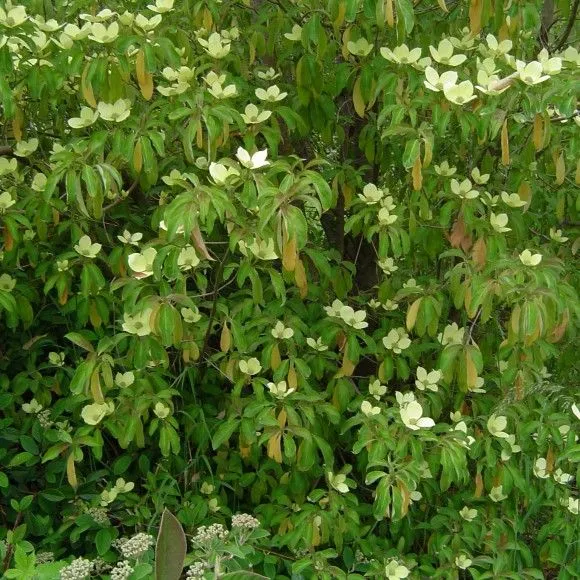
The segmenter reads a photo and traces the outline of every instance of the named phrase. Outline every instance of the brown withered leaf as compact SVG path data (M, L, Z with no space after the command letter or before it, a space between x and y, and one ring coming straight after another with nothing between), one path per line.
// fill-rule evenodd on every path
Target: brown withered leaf
M473 242L471 236L467 233L462 215L460 214L453 225L448 238L453 248L460 248L467 252L471 247Z
M473 246L471 254L473 260L478 270L482 270L486 263L486 255L487 249L486 244L484 238L479 238Z

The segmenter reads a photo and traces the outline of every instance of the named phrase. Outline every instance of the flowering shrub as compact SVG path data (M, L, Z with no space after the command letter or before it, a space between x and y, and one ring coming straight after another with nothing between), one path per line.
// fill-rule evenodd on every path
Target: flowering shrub
M237 573L266 578L574 578L576 573L580 462L577 355L579 150L576 90L580 56L567 42L578 11L578 2L355 0L206 0L90 3L4 2L0 10L0 418L0 561L6 578L179 578L183 564L159 524L165 507L173 511L189 538L183 575L210 579Z

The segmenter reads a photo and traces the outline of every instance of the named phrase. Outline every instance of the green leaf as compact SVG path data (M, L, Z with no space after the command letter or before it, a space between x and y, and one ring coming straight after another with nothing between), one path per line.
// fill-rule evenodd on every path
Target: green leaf
M237 428L240 422L238 419L230 419L220 425L212 437L212 446L215 451L224 443L229 440L231 436Z
M155 576L156 580L179 580L183 569L187 548L187 544L185 534L181 525L175 516L165 507L161 520L155 551Z
M79 394L83 392L95 367L95 360L90 359L83 362L78 366L74 374L69 387L71 392L74 394Z
M94 352L94 349L91 343L81 335L75 332L72 332L65 335L65 337L76 345L80 347L89 352Z
M397 12L404 22L405 29L408 35L413 29L414 25L414 13L412 0L396 0L397 6Z

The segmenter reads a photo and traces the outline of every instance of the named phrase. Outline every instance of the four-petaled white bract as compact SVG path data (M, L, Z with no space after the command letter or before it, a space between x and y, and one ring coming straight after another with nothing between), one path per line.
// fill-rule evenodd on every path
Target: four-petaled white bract
M157 402L153 410L154 414L160 419L164 419L168 416L170 412L170 408L161 402Z
M369 394L373 396L376 400L380 400L380 397L386 393L387 389L386 385L382 385L379 379L373 381L373 382L369 384Z
M122 388L126 388L130 386L134 383L135 379L135 374L131 371L127 371L123 373L119 372L115 376L115 383L118 387Z
M88 38L100 44L107 44L116 40L119 34L119 23L114 22L107 26L99 22L96 22L91 25Z
M268 119L272 115L272 111L266 110L260 111L256 105L252 104L248 104L245 108L245 112L240 115L247 124L257 124L262 122Z
M380 408L377 406L373 406L370 402L365 400L361 404L361 409L362 413L368 417L380 414Z
M252 376L257 374L263 369L258 359L254 357L249 358L251 359L243 360L239 361L238 365L242 373Z
M446 86L453 86L457 83L458 77L458 73L454 71L446 71L439 75L434 67L426 67L425 72L425 78L424 85L429 89L435 92L443 91Z
M347 41L347 48L350 53L354 55L363 57L368 55L373 49L373 45L367 41L363 36L356 41Z
M69 126L76 129L80 128L84 128L89 126L93 124L99 117L99 111L93 111L91 108L82 106L79 117L72 118L68 120Z
M236 156L240 162L243 166L249 169L258 169L265 166L269 165L269 161L267 161L267 156L268 152L267 149L257 151L252 155L242 147L238 147L236 154Z
M180 252L178 256L177 263L178 267L183 271L187 271L197 266L200 262L200 260L196 253L194 247L190 245L186 245Z
M510 207L517 208L525 206L527 202L521 199L517 193L508 194L506 191L501 191L501 198L504 203Z
M507 495L503 493L503 485L499 485L499 486L492 487L491 492L490 490L489 496L494 502L498 502L502 501L508 497Z
M542 259L542 255L538 253L533 255L529 249L525 249L520 253L519 258L522 264L533 267L538 265Z
M95 258L100 251L102 247L102 245L98 243L92 243L91 238L87 235L80 237L78 243L74 247L75 251L79 254L85 257L90 258Z
M494 436L500 438L508 438L509 435L504 431L507 426L507 417L500 415L492 414L488 419L487 424L487 428L490 433Z
M392 51L386 47L381 47L380 52L381 56L387 60L400 64L409 64L416 63L421 57L421 48L415 48L410 50L405 43L394 48Z
M464 339L465 328L459 328L457 323L453 322L452 324L446 326L443 332L438 334L438 341L444 346L446 346L458 344L462 344Z
M385 566L385 578L388 580L400 580L408 577L411 571L405 565L401 564L396 560L392 560Z
M411 345L411 341L408 336L408 335L402 327L400 328L390 330L386 337L383 338L383 344L388 350L392 350L396 354L400 353Z
M420 366L417 368L416 375L417 378L415 382L416 387L420 390L424 390L427 389L437 393L438 389L437 384L442 377L442 374L440 370L433 370L428 373L425 368Z
M365 320L366 316L366 312L362 310L355 311L352 307L348 306L342 306L340 309L339 315L346 324L356 329L362 329L368 327L368 324Z
M459 513L463 519L464 519L469 522L473 521L476 517L477 517L478 513L476 509L470 508L468 506L464 506L460 511Z
M322 338L320 336L319 338L315 340L314 338L309 337L305 339L307 343L311 348L320 352L323 352L328 350L328 346L322 342Z
M461 64L467 60L466 56L462 54L453 55L454 48L449 39L444 39L439 42L437 49L432 46L429 46L430 53L434 60L442 64L455 67Z
M212 178L216 184L221 185L225 184L229 178L235 176L240 176L239 172L236 168L227 166L223 164L219 163L211 162L209 166L209 172Z
M418 430L422 428L432 428L435 424L434 419L427 417L423 417L423 409L420 403L416 401L412 401L400 407L400 415L405 426L412 430Z
M277 383L269 382L268 381L267 386L271 394L275 397L281 399L285 398L294 392L295 392L295 388L288 388L287 381L281 381ZM250 374L249 372L245 374Z
M292 338L294 334L294 330L292 328L286 327L282 321L277 321L274 327L271 331L272 337L279 339L288 339Z
M461 569L465 569L469 568L472 564L473 562L469 557L464 554L461 554L455 558L455 563L457 567Z
M121 122L129 117L131 110L131 101L127 99L119 99L114 103L99 102L97 106L98 112L101 118L106 121Z
M282 92L277 85L272 85L267 90L260 88L255 89L255 94L258 99L269 102L277 102L282 100L289 94L286 92Z
M503 233L511 231L512 228L506 227L508 222L508 218L507 214L503 213L497 214L491 212L490 217L490 223L494 230L499 233Z
M330 486L341 493L348 493L349 488L346 482L346 475L340 473L335 475L331 472L327 472L327 475Z
M114 410L114 404L110 402L108 403L94 403L84 406L81 412L82 419L89 425L96 425L109 414L111 414Z
M383 196L383 190L378 188L375 184L371 183L367 183L363 188L363 193L357 196L368 205L373 205L380 201Z
M151 318L152 309L146 309L141 312L134 315L129 315L128 313L124 313L123 318L122 328L125 332L139 336L148 336L152 331L150 319Z
M548 478L550 474L548 471L548 464L546 459L542 457L536 459L533 469L534 474L539 478L544 479Z
M128 257L128 264L132 271L135 278L145 278L151 276L153 273L153 264L157 254L157 249L150 247L141 252L130 254Z
M474 87L471 81L467 80L455 85L445 85L443 88L444 96L450 101L458 105L463 105L477 98L474 92Z
M208 39L198 38L198 41L207 53L215 59L221 59L228 55L231 49L231 44L229 39L225 39L217 32L213 32Z

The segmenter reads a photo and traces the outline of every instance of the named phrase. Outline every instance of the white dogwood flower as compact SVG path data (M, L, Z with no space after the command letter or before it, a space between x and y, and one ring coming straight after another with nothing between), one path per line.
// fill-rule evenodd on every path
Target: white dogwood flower
M538 253L533 255L529 249L526 249L519 254L520 261L525 265L532 267L536 266L540 263L542 259L542 255Z
M418 430L422 428L432 428L435 424L434 419L427 417L423 417L423 409L419 402L415 401L412 401L400 407L400 415L405 426L412 430Z

